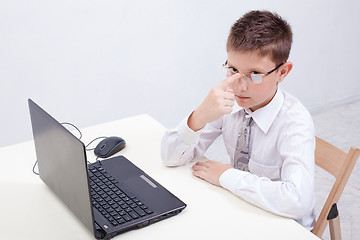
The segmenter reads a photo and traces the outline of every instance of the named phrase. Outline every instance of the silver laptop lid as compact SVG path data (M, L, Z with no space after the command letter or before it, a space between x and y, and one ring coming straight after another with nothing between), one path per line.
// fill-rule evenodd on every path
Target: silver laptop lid
M52 117L30 99L28 101L31 119L34 140L40 177L43 181L68 207L83 224L94 234L94 225L92 207L89 192L88 174L85 148L84 144Z

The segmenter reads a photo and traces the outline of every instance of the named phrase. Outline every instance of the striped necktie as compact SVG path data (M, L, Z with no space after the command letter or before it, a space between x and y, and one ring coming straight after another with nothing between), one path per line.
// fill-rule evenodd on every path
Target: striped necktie
M251 117L247 114L245 110L243 110L244 112L243 120L239 133L236 146L233 163L231 164L235 167L234 168L245 171L249 171L248 167L249 157L249 148L251 129L251 125L253 121L252 117Z

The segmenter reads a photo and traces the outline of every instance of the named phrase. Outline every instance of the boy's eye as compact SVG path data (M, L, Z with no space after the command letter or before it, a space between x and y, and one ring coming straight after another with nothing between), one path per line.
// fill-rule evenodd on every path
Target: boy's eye
M257 74L255 75L260 74L262 73L256 71L252 71L251 74Z
M239 72L238 71L238 70L232 67L229 67L230 71L234 72L235 73Z

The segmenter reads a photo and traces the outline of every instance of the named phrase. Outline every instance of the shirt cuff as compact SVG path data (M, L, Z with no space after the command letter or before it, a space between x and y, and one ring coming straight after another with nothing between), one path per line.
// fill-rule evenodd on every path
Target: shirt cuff
M190 145L194 143L196 143L199 138L200 134L201 134L203 129L201 129L197 131L196 132L189 128L187 124L188 118L188 117L181 121L178 127L178 131L179 137L184 143Z

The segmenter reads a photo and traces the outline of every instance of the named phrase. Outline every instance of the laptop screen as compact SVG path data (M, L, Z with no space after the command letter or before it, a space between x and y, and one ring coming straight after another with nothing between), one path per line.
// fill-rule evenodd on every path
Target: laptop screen
M86 156L84 144L58 122L32 101L28 100L31 118L35 146L39 170L40 177L44 182L66 205L91 232L94 233L94 225L92 207L89 194L89 190L87 166Z

